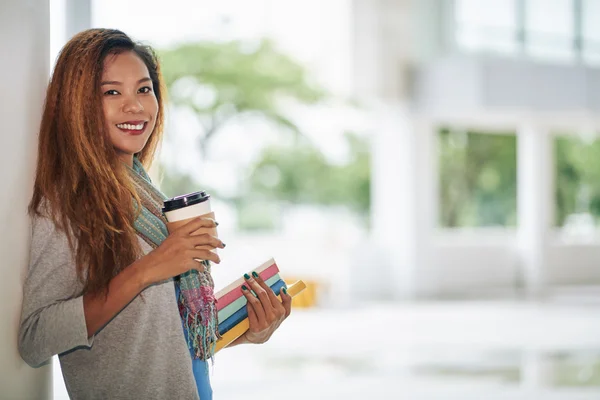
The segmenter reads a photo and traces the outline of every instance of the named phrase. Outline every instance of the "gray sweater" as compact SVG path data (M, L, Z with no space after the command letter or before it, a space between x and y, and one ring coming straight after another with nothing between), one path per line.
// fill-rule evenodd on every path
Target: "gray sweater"
M30 366L39 366L49 361L53 355L58 355L67 389L71 399L199 399L192 370L192 363L185 339L176 301L174 284L172 279L147 288L143 293L143 300L139 295L93 337L88 339L81 292L82 287L77 278L74 257L69 248L66 234L56 229L51 220L36 216L32 222L32 239L29 268L24 287L23 304L18 345L21 356ZM140 237L139 239L145 254L152 250Z

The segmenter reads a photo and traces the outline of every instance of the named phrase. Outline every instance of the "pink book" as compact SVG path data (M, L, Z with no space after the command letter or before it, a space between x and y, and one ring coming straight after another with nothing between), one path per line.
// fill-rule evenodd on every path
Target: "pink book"
M215 296L217 300L217 309L220 310L233 302L243 296L241 286L246 283L244 278L240 277L216 293ZM265 281L279 272L278 266L272 258L253 270Z

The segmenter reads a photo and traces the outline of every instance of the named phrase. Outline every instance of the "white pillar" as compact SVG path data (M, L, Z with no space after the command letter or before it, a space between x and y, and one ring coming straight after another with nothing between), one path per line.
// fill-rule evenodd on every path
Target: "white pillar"
M371 152L372 156L371 169L371 222L373 251L380 254L373 259L379 262L380 274L386 277L382 282L387 282L387 287L378 289L388 291L392 298L412 298L415 294L416 267L418 262L418 247L419 240L416 209L417 199L417 166L415 130L409 115L401 104L387 104L376 111L378 122L372 139Z
M430 272L435 260L432 250L437 216L436 174L437 166L435 133L431 124L418 120L410 111L406 105L394 104L379 108L377 131L373 138L372 153L372 175L371 198L372 238L377 250L382 252L388 258L385 267L391 270L386 274L390 279L390 288L393 298L399 300L412 299L434 293L436 289L436 282Z
M0 13L0 53L6 56L0 64L0 114L2 142L2 154L0 158L0 212L3 230L0 234L0 272L2 276L0 280L0 370L0 397L10 399L42 399L51 398L51 366L32 369L21 360L17 348L17 338L22 298L22 287L27 267L30 242L30 228L26 208L31 197L37 147L37 135L49 72L49 0L3 0Z
M552 218L554 199L554 192L552 138L550 134L543 129L527 124L520 127L517 134L518 138L517 154L518 188L517 192L518 204L518 241L523 279L527 293L534 296L542 294L546 286L547 247L548 237L552 223Z
M420 35L411 27L415 18L422 19L424 14L419 1L353 0L353 58L355 94L364 104L368 104L374 118L374 132L372 138L371 208L372 228L369 263L375 270L370 272L379 278L373 289L375 295L403 299L416 298L426 287L420 283L420 270L430 265L430 247L436 212L435 191L435 161L431 127L416 121L414 113L410 109L410 79L409 66L419 47L415 45L415 38ZM358 290L365 290L364 277L358 275L353 286Z

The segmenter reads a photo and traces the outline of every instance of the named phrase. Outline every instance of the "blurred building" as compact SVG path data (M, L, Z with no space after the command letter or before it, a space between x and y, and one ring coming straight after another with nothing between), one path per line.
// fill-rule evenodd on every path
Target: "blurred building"
M488 292L497 288L500 292L539 294L560 286L596 284L600 282L600 271L596 266L600 250L595 234L584 239L566 240L554 222L555 198L555 175L554 144L556 133L579 134L598 131L597 111L600 107L600 71L596 68L600 55L600 30L592 18L600 12L598 2L581 0L534 1L528 0L500 0L488 2L461 0L380 1L354 0L353 5L354 61L354 79L359 97L369 99L375 111L374 120L379 124L373 147L373 248L380 261L381 274L389 278L388 294L399 299ZM439 152L437 136L441 127L482 132L514 131L517 143L517 221L515 227L479 227L468 229L446 229L439 224ZM355 290L367 290L359 281Z

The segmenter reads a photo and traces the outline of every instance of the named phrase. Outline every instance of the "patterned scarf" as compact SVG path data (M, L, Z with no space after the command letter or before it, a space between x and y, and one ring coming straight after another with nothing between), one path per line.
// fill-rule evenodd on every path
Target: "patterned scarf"
M213 359L217 339L219 339L216 300L214 296L214 283L211 276L211 266L208 260L203 261L204 271L191 270L175 278L175 285L179 285L180 291L178 302L179 312L187 331L188 345L195 357L204 360ZM140 214L133 224L137 232L151 247L156 248L166 239L168 232L166 225L167 221L162 212L163 202L167 197L153 186L149 177L138 158L134 157L133 168L127 168L137 193L141 200L142 209ZM134 207L138 206L134 201Z

